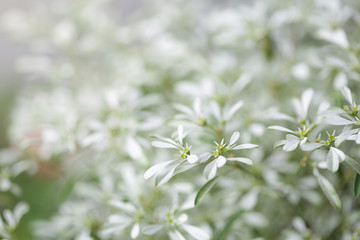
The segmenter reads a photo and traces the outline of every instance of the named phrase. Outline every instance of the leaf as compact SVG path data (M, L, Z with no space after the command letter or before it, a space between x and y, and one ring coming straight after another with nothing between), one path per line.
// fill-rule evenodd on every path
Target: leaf
M339 126L353 124L354 122L350 120L346 119L342 117L336 116L332 116L325 119L326 124L327 123L333 125Z
M25 202L21 202L15 206L14 211L14 216L17 223L19 223L23 215L24 215L29 211L29 207L28 204L24 203Z
M225 157L221 156L218 157L218 158L213 161L216 161L216 164L218 168L223 167L226 163L227 159Z
M231 119L234 114L243 106L243 101L240 101L236 103L229 109L225 115L225 120L227 120Z
M337 45L345 49L346 49L349 47L349 43L345 32L343 29L340 28L335 30L326 29L322 29L317 32L317 36L321 39L322 39Z
M248 165L252 165L253 163L253 161L247 158L241 157L236 157L232 158L227 158L227 160L231 161L235 161L247 164Z
M345 86L345 87L342 88L341 91L342 94L348 102L352 105L353 105L353 101L351 92L349 88Z
M201 156L198 157L198 161L201 163L203 163L207 161L212 155L210 152L205 152L199 155Z
M345 156L345 157L344 161L353 168L353 170L357 172L357 174L360 174L360 163L359 163L352 158L346 155Z
M223 228L215 235L214 240L221 240L226 239L226 237L228 234L230 229L234 223L245 211L242 209L236 212L228 218Z
M358 198L360 194L360 174L357 173L356 176L354 184L354 194L355 198Z
M147 179L151 177L155 174L159 173L161 171L167 166L173 162L177 160L170 160L168 161L162 162L155 165L149 168L144 174L144 178Z
M231 146L232 145L239 139L240 135L241 134L237 131L235 131L232 135L230 139L229 145Z
M360 130L357 134L356 138L355 142L356 140L356 144L360 144Z
M339 147L343 141L348 140L348 138L359 131L358 129L354 129L352 130L344 131L339 135L336 137L335 144L336 147Z
M183 135L184 129L183 125L179 125L178 128L178 138L180 139L178 139L181 145L183 143L184 133Z
M281 140L277 141L274 145L274 149L282 146L286 143L286 140Z
M218 179L218 177L215 177L204 184L200 189L197 194L195 198L194 204L195 206L198 205L199 202L203 200L206 195L216 183Z
M156 186L159 186L164 184L170 180L175 174L175 172L176 168L182 164L184 162L180 162L180 163L175 164L167 169L167 171L169 171L165 176L161 176L157 175L155 183Z
M320 143L305 143L300 146L301 150L306 151L312 151L316 149L322 147L320 146L324 146L324 144Z
M332 171L333 173L337 171L339 167L339 157L333 149L335 148L331 147L328 153L327 158L327 164L328 170Z
M148 235L153 235L160 230L161 230L161 229L163 226L159 224L155 224L153 225L149 225L142 227L143 231L143 234Z
M198 240L206 240L210 239L209 235L203 230L202 229L188 224L184 224L182 227L185 231L193 237Z
M206 167L205 167L203 172L205 176L207 179L211 179L215 177L217 170L217 162L218 161L214 160L213 161L206 165Z
M187 159L188 163L193 164L197 162L199 158L198 157L197 155L193 154L188 156L187 155Z
M335 209L341 209L341 202L334 188L330 182L323 176L319 173L317 169L315 167L314 172L314 174L322 190L327 198Z
M172 148L177 149L177 147L169 143L160 141L153 141L152 144L152 146L159 148Z
M295 150L298 146L300 142L300 139L297 137L293 135L288 134L287 136L286 134L286 140L285 144L283 148L284 151L289 151L287 152Z
M294 133L294 131L284 127L280 126L269 126L268 129L276 130L289 133Z
M133 239L137 238L140 232L140 227L139 223L135 223L131 230L131 238Z
M313 89L308 89L304 92L303 93L301 97L301 101L302 111L305 116L307 115L310 104L311 101L314 93Z
M236 150L249 149L256 148L259 146L255 144L251 144L247 143L245 144L241 144L235 147L230 149L231 150Z

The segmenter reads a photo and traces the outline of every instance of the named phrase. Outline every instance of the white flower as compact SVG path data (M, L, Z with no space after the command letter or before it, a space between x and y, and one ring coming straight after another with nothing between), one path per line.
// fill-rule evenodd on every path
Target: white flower
M231 150L235 150L250 149L258 147L257 145L248 143L244 144L237 145L236 143L240 137L240 133L236 131L232 135L230 139L228 147L223 138L219 145L219 143L215 142L215 143L217 147L213 153L212 154L206 153L200 156L202 162L207 160L212 156L214 157L214 161L213 159L209 164L208 163L204 170L204 175L205 175L207 179L211 179L215 177L216 176L217 168L221 168L225 165L227 161L235 161L247 164L247 165L251 165L253 164L252 160L249 159L244 157L225 157L224 154L229 151ZM201 156L205 156L204 158Z
M194 164L198 162L198 156L190 153L191 148L188 144L183 142L183 138L185 137L183 126L179 124L178 131L178 139L179 140L175 141L169 138L163 138L165 137L156 136L161 140L153 141L152 144L154 147L163 148L177 149L181 153L177 157L177 159L167 161L156 164L148 169L144 174L144 178L147 179L155 175L156 177L156 184L161 185L169 181L176 173L177 168L182 165L186 168L191 168ZM187 167L183 164L187 163Z
M18 225L21 219L29 210L29 206L25 203L21 202L16 205L13 211L6 209L3 211L2 218L0 218L0 236L11 239L11 235L12 231L14 231Z

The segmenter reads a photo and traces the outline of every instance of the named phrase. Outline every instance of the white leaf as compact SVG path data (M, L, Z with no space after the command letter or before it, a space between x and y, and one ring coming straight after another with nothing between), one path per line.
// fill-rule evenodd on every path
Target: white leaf
M236 161L250 165L254 164L253 163L253 161L247 158L241 157L235 157L233 158L227 158L227 160L232 161Z
M342 72L338 72L340 73L336 74L335 79L334 77L333 83L334 89L338 90L343 88L347 85L348 81L346 74Z
M213 111L213 113L216 119L218 120L222 120L220 107L216 102L212 102L211 104L211 108Z
M301 99L302 110L304 115L307 116L308 111L310 104L311 101L314 93L313 89L308 89L302 94Z
M336 137L335 144L336 147L339 147L343 141L348 140L349 140L349 137L358 132L360 131L358 129L354 129L352 130L343 130L343 132L341 134Z
M155 135L155 137L161 140L161 141L169 143L175 146L178 146L178 143L177 143L173 140L169 138L164 137L157 135Z
M225 116L225 120L227 120L231 119L231 118L243 105L243 101L240 101L238 102L231 107L227 112Z
M269 126L268 129L277 130L278 130L283 132L294 133L294 131L284 127L280 126Z
M186 240L184 236L178 231L176 230L172 230L174 231L171 231L168 233L171 240Z
M347 49L349 46L349 44L344 30L342 29L331 30L325 29L321 29L317 34L319 38L320 38L329 42L336 44L341 47Z
M198 240L205 240L210 239L209 235L203 230L202 229L191 225L185 224L181 226L187 233L193 237Z
M296 230L300 232L306 232L307 230L306 224L305 223L303 219L299 217L295 217L292 222L293 225Z
M10 210L6 209L5 209L3 213L4 218L6 222L10 227L15 228L17 224L16 220L14 216Z
M321 188L325 195L333 206L338 209L342 208L341 207L341 202L338 195L335 190L331 183L324 177L322 176L316 168L314 168L314 174L316 177Z
M156 179L156 182L158 182L156 185L158 186L162 185L170 180L174 175L176 168L181 164L183 163L181 161L180 163L175 165L168 169L169 170L170 170L159 182L158 179Z
M187 157L187 161L191 164L193 164L197 162L199 158L198 157L198 156L193 154L188 156Z
M300 139L293 135L288 134L286 137L287 139L285 144L283 148L284 151L292 151L296 149L300 142Z
M298 116L298 117L303 118L307 117L306 116L306 113L304 113L303 108L301 102L297 99L293 99L292 102L293 108L294 106L295 111Z
M360 130L357 134L356 139L356 144L360 144Z
M162 225L156 224L155 225L151 225L145 226L142 228L143 232L143 234L148 235L153 235L159 231L160 229L161 231Z
M108 235L118 232L122 230L127 227L130 223L130 221L128 224L124 225L117 225L113 227L108 227L101 231L101 234L105 236Z
M341 161L344 161L345 157L345 154L340 150L336 148L332 147L331 146L332 151L338 156Z
M232 135L230 139L229 145L231 146L232 145L239 139L240 135L241 134L237 131L235 131Z
M269 117L269 119L280 120L286 120L292 122L296 122L296 120L292 117L286 114L278 112L270 112Z
M140 232L140 226L137 222L132 228L131 233L131 238L133 239L137 238Z
M110 215L108 221L111 224L121 225L125 225L127 226L131 221L132 220L128 217L122 216L123 215L114 214L112 215Z
M327 118L326 117L325 122L332 125L336 125L339 126L353 124L354 122L355 121L350 121L350 120L337 116L332 116Z
M320 146L324 146L324 144L320 143L305 143L301 145L300 148L304 151L312 151L316 149L322 147Z
M232 150L236 150L249 149L256 148L259 146L255 144L251 144L247 143L245 144L241 144L236 146L230 149Z
M184 105L179 104L175 104L174 106L177 110L186 114L190 116L193 116L194 114L192 110L190 110L192 109Z
M338 155L334 152L332 147L331 147L328 153L327 158L327 162L328 170L333 171L331 172L336 172L338 170L339 166L339 159Z
M200 153L199 159L198 159L200 163L206 162L212 155L210 152L205 152L201 154Z
M318 162L317 166L319 167L317 168L323 169L327 169L327 162L325 161L320 161L322 162Z
M203 172L206 178L207 179L209 180L215 177L217 170L217 162L218 161L214 160L208 164L207 165L204 169L204 172Z
M216 159L214 160L218 163L216 164L218 168L219 166L219 168L225 165L226 161L226 158L222 156L220 156Z
M14 209L14 214L15 220L17 223L20 222L21 219L23 215L29 211L29 207L26 203L20 202L22 203L17 204Z
M250 210L254 208L256 206L258 198L258 193L259 193L256 189L255 191L253 190L254 191L249 191L247 194L242 197L240 203L240 207L245 210Z
M281 146L285 145L285 144L287 140L281 140L279 141L274 144L274 148L277 148Z
M152 146L159 148L172 148L177 149L177 147L169 143L160 141L153 141L152 144Z
M114 200L113 200L109 202L110 205L114 207L118 208L124 211L129 213L133 213L137 211L138 210L134 207L135 206L129 203L125 203L120 201Z
M149 168L144 174L144 178L147 179L151 177L155 174L159 173L161 171L168 165L177 160L170 160L168 161L162 162L155 165Z
M179 137L178 141L179 139L180 144L182 144L183 140L184 135L183 137L184 128L183 130L183 125L179 125L178 128L178 139Z
M352 96L351 92L349 88L345 86L345 87L342 88L341 92L342 94L345 98L350 104L351 105L353 106L354 105L353 102Z
M130 136L127 140L126 144L126 148L128 153L131 158L136 159L142 156L143 152L142 153L142 149L135 139L131 137Z

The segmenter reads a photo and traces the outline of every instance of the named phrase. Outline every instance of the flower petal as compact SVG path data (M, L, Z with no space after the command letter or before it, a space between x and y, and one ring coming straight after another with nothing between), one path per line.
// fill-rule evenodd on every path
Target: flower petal
M236 150L249 149L256 148L259 146L255 144L251 144L247 143L246 144L242 144L234 147L230 149L232 150Z
M205 167L203 172L205 176L208 180L214 178L216 174L217 170L217 161L215 160L211 162Z
M237 131L235 131L232 135L230 139L229 145L231 146L232 145L239 139L240 135L241 134Z
M177 160L170 160L168 161L162 162L155 165L149 168L144 174L144 178L147 179L153 176L153 175L158 173L163 170L163 168L175 161Z
M191 164L193 164L197 162L199 158L198 157L197 155L191 154L193 155L189 155L187 158L187 161Z
M227 160L232 161L236 161L250 165L254 164L253 163L253 161L248 158L240 157L235 157L233 158L227 158Z
M220 156L215 160L217 163L217 167L219 167L219 168L225 165L226 163L226 158L222 156Z

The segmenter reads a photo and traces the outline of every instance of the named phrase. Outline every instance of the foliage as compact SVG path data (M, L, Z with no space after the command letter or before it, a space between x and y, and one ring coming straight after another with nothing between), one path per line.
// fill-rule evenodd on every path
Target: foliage
M360 215L358 197L360 193L360 150L360 115L359 111L360 51L359 45L360 5L357 0L307 0L303 1L263 0L210 5L208 1L146 1L134 14L119 14L120 2L113 0L66 0L40 6L29 12L10 10L2 16L2 27L9 35L29 46L30 54L19 58L16 66L26 79L12 112L9 133L11 146L0 154L0 190L10 201L5 207L16 206L12 213L9 209L3 210L0 235L9 239L20 239L17 224L28 209L22 194L27 185L18 180L21 176L57 182L53 195L59 196L59 206L45 216L30 219L26 223L34 239L58 240L163 239L179 240L188 239L204 240L209 239L357 239L360 235ZM29 204L31 214L36 204Z

